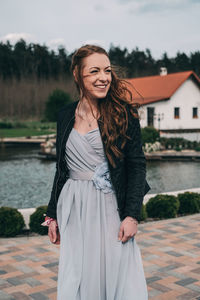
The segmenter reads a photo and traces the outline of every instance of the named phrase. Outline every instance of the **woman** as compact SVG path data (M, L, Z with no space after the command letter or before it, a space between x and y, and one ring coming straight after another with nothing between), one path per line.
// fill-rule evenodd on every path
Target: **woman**
M56 172L50 200L44 225L50 226L48 233L51 243L60 244L60 254L58 274L58 287L57 300L144 300L148 299L146 282L139 248L134 237L137 232L137 227L144 195L151 189L146 181L146 163L144 154L142 150L140 127L136 105L132 103L131 95L124 81L120 80L112 69L108 55L105 50L100 47L92 45L85 45L76 51L72 58L72 71L80 96L79 100L66 106L58 115L56 148L57 154Z

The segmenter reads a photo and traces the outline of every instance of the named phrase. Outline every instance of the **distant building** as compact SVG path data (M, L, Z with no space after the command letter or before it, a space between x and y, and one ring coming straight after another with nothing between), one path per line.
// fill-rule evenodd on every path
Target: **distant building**
M138 102L143 105L140 109L141 122L140 120L141 127L149 126L153 126L157 129L160 129L161 136L176 137L183 137L187 139L200 141L200 79L193 71L189 71L167 74L167 68L161 68L160 75L143 77L139 78L128 79L132 84L134 88L132 91L134 99L134 101Z

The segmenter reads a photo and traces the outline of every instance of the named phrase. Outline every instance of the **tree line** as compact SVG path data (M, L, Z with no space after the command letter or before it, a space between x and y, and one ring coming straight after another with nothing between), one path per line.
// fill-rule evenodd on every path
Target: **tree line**
M50 50L47 46L31 43L27 44L24 40L20 40L14 46L8 42L4 43L0 41L0 118L19 119L23 120L32 119L42 119L44 115L46 101L51 93L57 89L61 90L69 94L71 98L77 100L78 95L75 87L70 69L71 60L73 53L69 53L65 48L59 47L56 51ZM160 59L153 59L150 49L141 50L137 47L131 51L111 45L109 51L110 61L120 76L124 78L132 78L159 74L160 67L166 67L169 73L190 70L194 70L199 77L200 75L200 51L193 52L188 55L178 52L175 57L169 58L165 52Z
M59 47L56 53L54 50L50 50L46 45L42 45L31 43L28 44L22 39L12 46L8 40L6 43L0 42L0 77L4 79L14 78L19 79L33 77L39 79L46 79L53 78L57 80L61 77L70 77L71 75L70 66L73 53L68 53L64 47ZM128 51L127 48L122 49L118 46L116 47L111 44L109 51L110 60L113 65L118 67L122 73L124 77L130 78L153 75L159 74L160 67L166 67L169 73L177 72L181 71L192 70L200 77L200 51L192 52L188 55L183 52L177 52L176 57L169 57L165 51L162 55L161 58L156 60L152 55L150 49L146 48L144 52L137 47L131 51Z

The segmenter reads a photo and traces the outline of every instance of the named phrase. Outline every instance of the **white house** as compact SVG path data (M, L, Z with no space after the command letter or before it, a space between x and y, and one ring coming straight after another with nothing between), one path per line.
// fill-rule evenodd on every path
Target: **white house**
M183 137L190 140L200 141L200 78L192 71L181 72L168 74L165 68L161 68L162 72L158 75L139 78L129 79L128 80L133 86L132 90L134 101L139 102L142 106L139 111L140 111L141 120L140 121L141 127L149 126L153 126L160 131L161 136L174 137Z

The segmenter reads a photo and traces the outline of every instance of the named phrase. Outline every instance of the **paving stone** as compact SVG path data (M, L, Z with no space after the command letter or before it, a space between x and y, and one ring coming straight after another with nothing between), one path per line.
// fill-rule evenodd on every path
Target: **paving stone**
M56 276L50 278L54 280L57 281L58 279L58 277Z
M43 294L41 293L34 293L29 295L35 300L48 300L49 298Z
M15 298L13 296L6 293L2 291L0 291L0 299L5 300L15 300Z
M11 284L16 286L17 285L23 284L21 283L23 282L16 277L12 277L14 278L8 278L7 281Z
M174 251L168 251L165 253L172 255L172 256L176 256L177 257L182 256L182 254Z
M158 283L159 282L151 282L150 281L149 286L153 287L153 288L158 290L159 291L163 292L164 293L170 291L171 289L166 286L163 285Z
M8 273L4 270L0 270L0 275Z
M154 276L146 278L147 283L149 283L162 279L162 278L157 276Z
M161 235L157 234L158 235L152 235L151 237L161 240L164 240L166 238Z
M200 267L192 270L190 271L194 273L200 274Z
M198 286L194 284L190 284L186 286L188 287L186 288L188 288L194 291L199 292L199 296L200 294L200 286Z
M188 278L183 279L175 282L177 284L183 286L193 283L199 280L196 280L198 279L188 277Z
M58 265L58 261L55 262L47 264L42 265L47 268L53 267Z
M36 279L31 277L28 277L24 279L23 282L27 283L31 286L33 286L31 287L35 286L41 285L41 282Z
M41 253L48 252L50 251L41 247L36 247L38 248L34 248L39 252Z
M27 259L26 257L19 255L15 255L17 256L11 256L17 261L23 261Z
M29 300L33 298L31 298L27 295L21 292L15 292L11 294L14 298L16 300Z
M160 269L157 270L161 272L166 272L177 268L180 266L178 265L179 266L175 265L168 265L168 266L160 268Z
M1 251L0 254L1 255L7 254L11 252L12 251L6 250L5 251Z
M190 300L197 296L199 296L198 292L192 291L187 293L186 293L177 297L178 300Z

